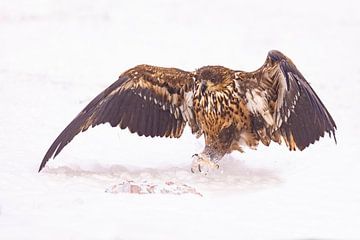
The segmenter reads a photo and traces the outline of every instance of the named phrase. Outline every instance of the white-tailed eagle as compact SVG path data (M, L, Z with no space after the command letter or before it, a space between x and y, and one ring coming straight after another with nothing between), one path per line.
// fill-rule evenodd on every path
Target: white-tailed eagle
M263 66L252 72L248 72L233 70L220 66L205 66L193 72L189 72L174 68L167 68L145 65L140 65L128 70L120 75L119 79L92 100L57 137L43 158L39 170L40 171L51 157L56 157L61 151L77 134L100 124L108 123L113 127L128 128L132 133L136 133L140 136L153 137L169 137L180 138L185 126L189 125L193 133L198 137L203 134L205 139L205 149L199 154L195 154L191 171L201 171L204 167L209 168L218 167L217 163L226 154L235 150L242 151L242 146L255 148L260 142L267 146L273 141L279 143L284 142L290 150L303 150L326 133L335 137L336 124L331 116L315 92L296 67L293 62L279 51L270 51Z

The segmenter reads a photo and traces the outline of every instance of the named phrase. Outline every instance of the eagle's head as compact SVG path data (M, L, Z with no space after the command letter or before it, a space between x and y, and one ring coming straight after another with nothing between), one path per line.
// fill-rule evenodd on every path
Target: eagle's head
M215 92L223 91L227 86L233 82L233 71L227 68L220 66L206 66L201 68L196 71L196 91L199 95L203 96L208 93Z

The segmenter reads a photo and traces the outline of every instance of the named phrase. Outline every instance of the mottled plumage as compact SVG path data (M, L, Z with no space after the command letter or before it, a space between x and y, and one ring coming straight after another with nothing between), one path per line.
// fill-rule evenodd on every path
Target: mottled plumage
M335 136L336 124L317 95L289 58L278 51L270 51L263 66L254 72L235 71L221 66L209 66L203 67L193 72L188 72L173 68L164 68L146 65L139 65L121 74L119 79L92 100L58 136L45 155L40 167L39 172L52 156L56 157L65 146L79 133L102 123L110 123L111 127L119 126L123 129L128 128L132 133L136 133L141 136L180 137L187 123L193 132L198 137L204 134L205 142L205 148L203 152L195 155L195 159L192 170L194 171L205 166L213 167L226 154L235 150L242 151L242 146L254 148L261 142L268 146L272 140L280 144L283 140L290 150L298 149L302 150L326 134Z

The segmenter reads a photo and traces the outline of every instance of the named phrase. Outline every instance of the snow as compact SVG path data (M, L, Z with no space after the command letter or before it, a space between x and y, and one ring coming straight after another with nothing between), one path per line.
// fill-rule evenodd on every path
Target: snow
M0 239L360 239L360 195L359 126L360 72L359 57L360 27L359 2L354 0L332 1L230 1L167 1L161 0L107 1L1 0L0 6ZM269 148L261 147L256 151L248 149L245 154L235 153L223 160L219 170L207 176L190 173L191 155L202 150L204 139L195 139L188 130L181 139L149 139L132 135L127 131L103 125L81 134L74 139L55 160L51 160L42 173L36 171L47 149L58 134L92 98L115 80L120 73L135 65L143 63L193 70L204 65L220 64L235 69L252 70L261 66L270 49L278 49L291 58L310 82L333 116L338 126L336 146L332 139L326 138L302 152L288 152L286 147L273 144ZM113 194L104 191L110 187L128 180L161 183L168 181L192 186L203 195Z

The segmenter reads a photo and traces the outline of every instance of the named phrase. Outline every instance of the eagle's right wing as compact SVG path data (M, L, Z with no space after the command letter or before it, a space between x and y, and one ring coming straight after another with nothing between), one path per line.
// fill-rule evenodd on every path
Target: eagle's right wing
M46 163L52 156L56 157L65 146L79 133L85 131L90 127L109 122L112 127L119 126L123 129L128 128L132 133L136 132L140 136L180 137L187 122L191 127L193 132L198 132L198 128L192 106L192 94L194 78L192 73L173 68L164 68L145 65L140 65L127 71L120 76L118 80L102 92L87 105L60 134L55 140L48 150L44 157L40 166L39 171L44 167Z

